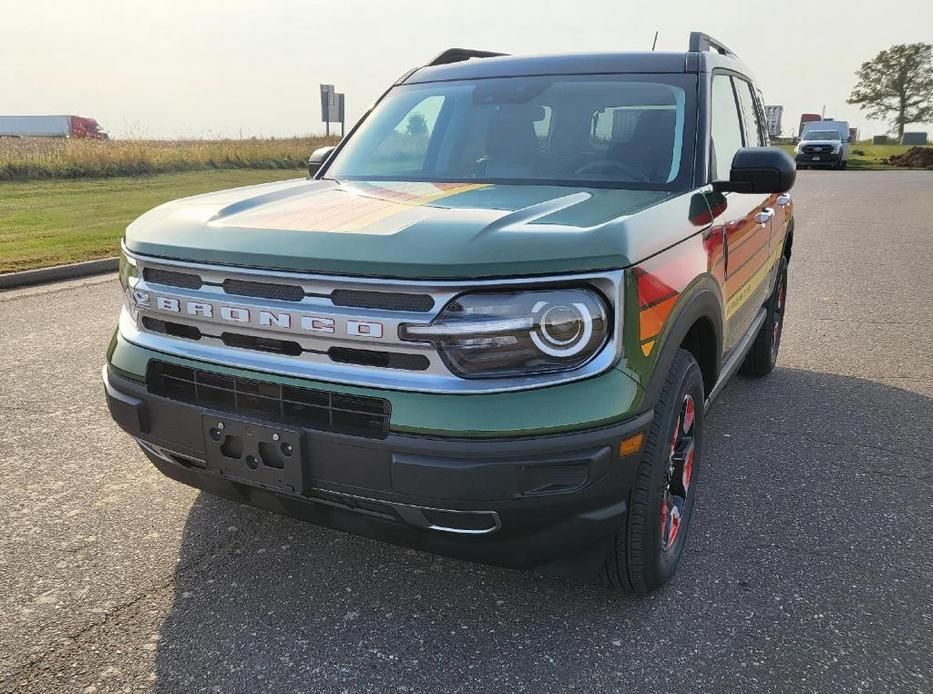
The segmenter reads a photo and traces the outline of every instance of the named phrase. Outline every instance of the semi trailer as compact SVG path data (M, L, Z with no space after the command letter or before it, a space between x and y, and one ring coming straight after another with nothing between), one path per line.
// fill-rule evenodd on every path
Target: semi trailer
M70 115L0 115L0 137L11 137L15 138L30 137L53 138L102 139L108 139L108 135L101 128L96 119Z

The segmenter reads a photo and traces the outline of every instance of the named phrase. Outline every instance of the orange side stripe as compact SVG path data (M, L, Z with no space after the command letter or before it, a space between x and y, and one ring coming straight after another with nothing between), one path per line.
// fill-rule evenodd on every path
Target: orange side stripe
M655 336L659 333L679 296L678 294L650 308L641 311L639 316L640 330L640 339L644 340Z

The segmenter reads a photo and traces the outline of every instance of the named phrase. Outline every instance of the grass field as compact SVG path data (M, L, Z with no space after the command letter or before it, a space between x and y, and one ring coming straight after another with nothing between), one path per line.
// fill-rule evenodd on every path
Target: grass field
M318 147L336 143L338 138L309 137L303 138L228 140L178 140L174 141L146 140L101 141L72 139L0 139L0 180L19 180L119 176L213 169L302 169L311 152Z
M157 205L176 198L233 187L302 176L300 170L219 170L115 178L60 181L0 182L0 273L111 256L118 254L119 241L127 224L140 214Z
M852 169L888 169L899 168L888 165L886 161L889 157L902 154L912 147L905 145L875 145L868 143L851 143L850 148L850 155L848 167ZM794 145L781 145L789 154L794 155Z

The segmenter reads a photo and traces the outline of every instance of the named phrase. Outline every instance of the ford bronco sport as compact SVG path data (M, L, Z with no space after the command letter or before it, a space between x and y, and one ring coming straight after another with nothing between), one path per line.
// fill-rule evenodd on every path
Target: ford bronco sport
M791 196L794 160L768 145L760 94L746 66L708 35L694 33L687 52L616 53L517 57L453 48L398 80L337 147L312 154L309 178L229 190L168 203L141 216L126 229L120 278L126 299L103 373L110 413L166 476L209 492L342 530L465 559L581 576L598 575L613 585L646 592L667 582L679 562L693 509L704 446L704 412L736 369L759 377L772 370L779 349L793 227Z

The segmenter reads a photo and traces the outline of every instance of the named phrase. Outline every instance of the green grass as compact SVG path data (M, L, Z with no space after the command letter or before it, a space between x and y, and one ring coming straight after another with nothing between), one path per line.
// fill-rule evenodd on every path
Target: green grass
M128 223L151 207L176 198L234 187L299 177L302 170L217 170L115 178L16 182L0 182L0 273L113 256L118 253L120 239Z
M894 169L899 168L891 166L885 162L889 157L902 154L911 148L911 146L901 145L875 145L868 143L851 143L848 168L868 170L875 169ZM794 153L794 145L779 145L793 157Z

